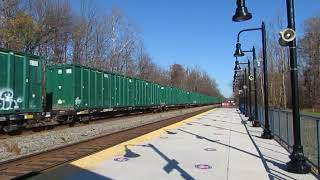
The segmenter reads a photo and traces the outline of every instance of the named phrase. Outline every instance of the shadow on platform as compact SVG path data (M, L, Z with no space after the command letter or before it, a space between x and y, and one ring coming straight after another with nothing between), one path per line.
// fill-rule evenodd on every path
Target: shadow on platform
M280 162L282 161L278 160L277 160L273 158L267 159L265 158L256 144L249 133L247 134L251 140L257 151L259 155L254 154L246 151L242 149L229 145L219 142L215 140L210 139L191 132L180 129L177 129L183 132L194 136L198 138L198 139L202 139L207 141L228 147L241 152L255 157L261 159L262 162L266 171L268 172L269 179L274 180L274 179L283 180L290 178L291 179L296 179L289 176L286 178L281 177L271 172L270 168L268 167L267 162L271 163L275 166L283 170L285 170L286 167L285 164L279 163ZM248 128L244 125L246 129ZM280 161L278 162L276 161Z
M166 161L167 161L167 165L163 167L163 170L168 174L169 174L174 170L178 171L183 179L188 180L196 180L191 175L179 166L179 162L174 159L171 159L162 152L157 147L152 144L148 144L146 145L131 145L134 146L146 147L150 148Z
M225 128L217 126L211 125L206 124L198 122L194 122L192 123L199 124L206 126L215 128L221 130L231 131L237 133L244 135L249 135L246 133L241 132L234 130ZM250 135L254 137L260 138L261 137L254 135Z
M134 152L130 149L127 147L130 145L125 145L125 152L124 157L129 158L135 158L140 157L140 155Z
M178 132L174 132L169 130L164 130L167 134L172 135L178 134L176 133Z
M42 179L49 180L58 180L56 179L63 180L109 180L113 180L112 178L101 175L96 173L70 164L67 164L65 165L52 170L49 172L42 173L38 173L37 176L36 176L25 178L22 179L35 180L44 180Z

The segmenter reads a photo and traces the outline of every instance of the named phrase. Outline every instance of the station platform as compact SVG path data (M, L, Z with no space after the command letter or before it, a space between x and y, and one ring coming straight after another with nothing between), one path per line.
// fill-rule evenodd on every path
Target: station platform
M243 121L244 118L234 109L228 108L218 108L201 114L172 125L104 150L81 159L45 172L30 179L62 179L73 180L96 179L100 180L111 179L128 179L132 180L139 179L185 179L189 180L198 179L239 180L286 179L318 179L311 174L303 175L288 173L285 169L285 163L289 161L288 157L289 153L274 140L268 140L259 138L262 132L262 128L255 128Z

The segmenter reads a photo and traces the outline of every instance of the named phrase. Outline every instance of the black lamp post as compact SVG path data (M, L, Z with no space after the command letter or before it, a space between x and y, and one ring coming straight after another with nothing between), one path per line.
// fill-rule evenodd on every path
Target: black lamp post
M241 83L240 81L240 77L239 72L241 71L241 67L238 64L236 60L234 71L233 89L233 92L235 92L236 88L237 85L239 87ZM239 90L238 93L239 96L238 101L239 109L241 109L242 95L240 92L240 88L237 89Z
M247 70L245 67L243 77L244 81L244 85L243 86L245 98L244 103L246 108L245 109L245 117L248 117L249 116L248 112L249 114L248 109L249 111L248 99L249 99L248 95L248 91L247 86L248 88L247 83Z
M253 55L253 59L254 75L254 84L255 98L254 96L255 102L255 113L253 121L253 127L260 127L260 124L258 118L258 107L257 92L257 80L256 65L256 57L255 48L253 45L252 51Z
M243 110L242 114L246 115L245 114L247 110L246 101L246 93L244 88L245 82L244 77L244 73L242 73L241 79L241 83L240 85L242 98Z
M242 81L243 79L243 83L241 86L242 90L243 88L244 100L244 108L245 116L248 117L252 117L252 108L251 87L251 83L249 79L248 81L248 76L249 73L250 76L251 70L250 71L251 67L249 59L247 63L239 63L239 62L237 59L235 62L235 69L234 67L235 73L234 78L236 78L236 74L241 71L241 66L239 65L243 64L248 65L248 70L248 74L247 73L247 69L245 67L244 71Z
M244 72L241 77L240 82L238 88L239 86L239 96L240 94L239 101L239 109L241 109L241 104L243 104L243 109L242 113L246 115L247 115L247 100L246 87L245 89L246 83L245 78L246 76ZM236 78L239 77L239 73L243 71L242 70L239 62L236 58L235 64L235 68L234 69ZM238 81L238 79L234 80L237 81Z
M266 34L265 25L263 21L262 24L260 28L245 29L240 31L237 36L237 41L236 50L234 56L240 57L245 55L241 49L240 38L241 33L249 31L261 31L262 37L263 60L264 83L264 101L265 119L264 128L261 138L268 139L272 139L273 137L270 130L269 117L269 108L268 89L268 79L267 60L266 40Z
M247 63L237 63L241 65L241 64L248 65L248 73L247 72L247 67L244 71L244 80L245 84L243 89L245 90L245 94L246 100L245 98L246 107L247 107L245 112L245 116L250 118L252 115L252 103L251 98L252 100L251 95L251 83L249 79L248 81L248 74L250 75L251 71L251 69L250 71L251 67L250 62L249 59Z
M249 100L248 98L249 110L249 120L252 121L253 114L252 113L252 96L251 83L251 79L250 81L249 77L251 74L251 64L249 59L247 63L246 63L248 66L248 75L246 77L248 81L248 96Z
M296 39L289 43L290 53L290 64L291 84L292 88L291 89L292 94L293 114L293 122L294 140L293 151L290 156L291 161L287 163L288 171L291 172L304 174L305 173L310 173L311 169L310 165L306 163L306 158L304 155L303 148L301 143L300 120L299 94L298 83L297 57L296 44ZM287 4L288 29L289 27L295 31L295 23L294 4L294 0L286 0Z
M294 143L292 152L289 156L291 160L287 163L287 167L289 172L303 174L310 173L311 169L310 165L306 162L306 158L304 154L303 149L301 142L300 118L299 96L298 81L297 60L296 39L292 39L294 40L289 42L290 54L290 67L291 85L292 99L293 121ZM286 0L287 10L287 15L288 27L294 31L295 31L295 19L294 4L294 0ZM251 18L244 18L247 17L244 13L236 13L235 17L233 17L233 21L245 21ZM244 0L241 2L237 0L237 11L241 8L247 11Z
M252 50L242 51L241 50L239 54L242 54L247 52L251 52L253 55L253 68L254 72L253 76L254 86L254 103L255 101L254 110L254 115L252 112L251 91L251 83L252 79L249 79L249 89L250 97L249 101L250 107L250 115L251 115L248 120L248 121L252 121L252 126L255 127L260 127L260 125L258 119L258 110L257 93L257 86L256 63L256 58L255 47L253 46ZM250 61L248 61L249 71L249 75L251 75L251 68Z

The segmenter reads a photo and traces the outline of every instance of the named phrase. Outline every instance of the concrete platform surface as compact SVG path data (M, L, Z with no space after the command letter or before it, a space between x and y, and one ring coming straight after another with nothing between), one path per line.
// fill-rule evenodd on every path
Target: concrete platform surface
M222 180L226 179L237 180L241 179L246 180L281 179L280 180L288 179L290 180L299 179L318 179L311 174L303 175L288 173L285 169L285 163L289 161L288 152L275 141L258 138L262 132L262 128L255 128L250 125L245 123L235 109L225 108L220 108L206 112L183 121L118 145L46 172L30 179L65 179L69 180L96 179L128 179L132 180L151 179L185 179L190 180L195 179Z

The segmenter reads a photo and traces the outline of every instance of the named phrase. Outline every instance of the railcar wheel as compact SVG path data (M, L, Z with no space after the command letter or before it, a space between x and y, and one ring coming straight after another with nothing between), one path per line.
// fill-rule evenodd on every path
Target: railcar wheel
M91 115L90 117L87 117L86 120L83 121L84 124L89 124L91 119Z

